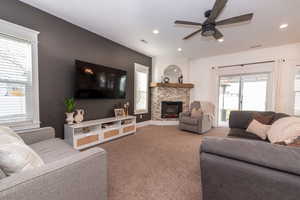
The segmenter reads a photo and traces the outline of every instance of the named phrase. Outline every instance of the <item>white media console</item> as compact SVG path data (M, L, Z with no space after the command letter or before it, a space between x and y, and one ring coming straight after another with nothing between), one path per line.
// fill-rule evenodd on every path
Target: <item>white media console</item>
M70 125L66 124L64 128L65 140L68 143L78 150L83 149L105 142L124 136L135 133L136 131L136 116L126 116L128 117L108 118L98 120L88 121L82 122L78 124L74 124Z

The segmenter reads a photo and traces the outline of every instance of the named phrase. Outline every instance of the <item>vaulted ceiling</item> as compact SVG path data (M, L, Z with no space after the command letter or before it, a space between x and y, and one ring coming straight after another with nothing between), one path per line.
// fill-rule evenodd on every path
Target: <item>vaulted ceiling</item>
M203 38L200 34L187 41L181 39L198 28L196 27L183 27L174 25L174 20L188 20L197 22L201 22L205 21L204 12L214 6L214 0L184 0L180 1L164 0L71 0L64 1L59 0L20 0L24 2L86 29L133 49L150 56L167 55L183 55L189 58L196 58L205 57L241 51L249 49L254 46L261 45L265 47L275 46L295 42L300 42L300 11L300 0L229 0L219 19L223 19L251 12L255 13L251 23L245 23L237 25L231 25L225 26L220 29L224 35L224 42L220 43L211 38ZM290 26L286 29L279 29L279 25L287 22ZM160 33L156 35L151 32L156 28ZM178 48L182 48L182 52L177 51ZM147 44L140 41L147 40Z

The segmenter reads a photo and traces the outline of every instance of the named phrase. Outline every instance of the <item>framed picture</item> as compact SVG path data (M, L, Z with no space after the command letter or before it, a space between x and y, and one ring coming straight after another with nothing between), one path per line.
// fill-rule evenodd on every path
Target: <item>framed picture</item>
M115 115L115 117L118 117L116 118L120 117L124 117L125 116L125 112L123 108L119 109L114 109Z

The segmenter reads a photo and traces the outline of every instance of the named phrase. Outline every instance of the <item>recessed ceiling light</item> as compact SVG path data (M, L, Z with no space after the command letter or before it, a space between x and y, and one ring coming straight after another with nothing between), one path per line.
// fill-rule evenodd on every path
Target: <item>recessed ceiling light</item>
M218 42L224 42L224 38L220 38L219 40L218 38Z
M182 51L182 48L180 48L176 49L180 52Z
M155 34L159 34L159 30L156 29L152 31L154 35Z
M281 24L280 27L280 29L283 29L288 27L288 24Z

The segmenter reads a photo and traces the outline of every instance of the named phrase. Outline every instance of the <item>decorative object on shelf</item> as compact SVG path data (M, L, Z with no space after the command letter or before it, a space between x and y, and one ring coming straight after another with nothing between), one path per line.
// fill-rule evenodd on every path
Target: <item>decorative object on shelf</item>
M163 82L165 83L169 83L170 82L170 78L166 77L164 77Z
M183 76L182 74L179 78L178 76L178 83L183 84Z
M118 109L114 109L115 115L116 118L120 117L124 117L125 115L124 109L122 108Z
M77 109L76 112L76 114L74 118L75 123L80 123L84 120L84 116L85 112L83 109Z
M129 109L130 103L128 102L124 104L124 108L125 116L128 116L129 114Z
M178 80L181 75L182 77L182 70L180 69L181 68L175 65L171 65L167 67L164 71L164 76L169 78L169 82L172 83L178 83Z
M66 115L66 122L69 124L73 124L74 120L74 116L75 104L76 106L74 98L68 98L66 99L65 99L64 103L66 107L67 112L65 113Z
M90 132L90 127L83 127L82 130L83 133L87 133Z

